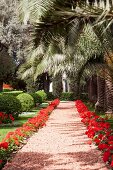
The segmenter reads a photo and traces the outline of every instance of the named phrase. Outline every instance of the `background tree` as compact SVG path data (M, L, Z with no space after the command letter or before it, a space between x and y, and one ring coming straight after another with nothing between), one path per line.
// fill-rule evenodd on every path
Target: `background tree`
M10 57L7 51L7 48L5 46L1 45L2 46L0 50L0 93L3 89L3 82L7 82L10 81L10 80L13 76L15 68L15 66L16 66L14 61L12 57Z

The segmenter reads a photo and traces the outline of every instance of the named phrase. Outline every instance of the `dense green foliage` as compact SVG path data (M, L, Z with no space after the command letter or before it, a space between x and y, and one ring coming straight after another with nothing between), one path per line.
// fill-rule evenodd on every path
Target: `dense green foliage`
M73 101L74 100L74 96L72 92L63 92L61 95L60 100L69 101Z
M55 96L51 93L53 92L48 92L47 95L47 100L51 100L55 99Z
M19 94L17 97L18 101L19 100L21 104L21 111L26 112L26 111L30 111L35 105L33 97L29 94L25 93L21 93L23 94Z
M30 93L30 94L33 98L36 106L37 103L40 103L41 99L41 97L36 93Z
M0 95L0 111L4 112L8 114L19 114L21 111L21 106L20 102L17 98L13 96L8 94L6 95L2 95L4 94Z
M36 92L36 95L37 93L40 99L40 103L43 103L47 98L47 94L43 91L45 90L40 90Z

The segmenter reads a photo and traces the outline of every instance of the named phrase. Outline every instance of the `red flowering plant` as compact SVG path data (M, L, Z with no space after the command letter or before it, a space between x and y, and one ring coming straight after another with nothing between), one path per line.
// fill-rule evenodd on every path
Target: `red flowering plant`
M30 136L33 132L37 131L37 129L42 127L46 125L45 123L48 119L49 114L53 111L54 108L58 105L60 101L57 99L56 99L52 102L51 102L47 108L40 110L40 111L35 117L28 119L28 121L27 122L23 124L23 126L18 128L14 131L13 132L9 132L0 144L0 166L1 166L6 162L8 158L10 153L19 147L20 144L23 143L23 140Z
M11 123L15 120L13 116L11 115L13 114L7 114L3 112L0 112L0 124L1 124L5 123L3 124L10 123Z
M88 137L92 139L98 147L98 149L102 151L103 153L103 161L105 162L109 162L112 168L113 166L113 131L110 127L110 125L107 121L107 120L100 117L95 114L97 113L91 112L90 112L83 102L79 100L78 99L75 103L78 111L82 120L81 120L86 126L87 124L87 131L85 133Z
M6 159L9 154L8 148L9 146L8 142L1 142L0 145L0 170L6 161Z

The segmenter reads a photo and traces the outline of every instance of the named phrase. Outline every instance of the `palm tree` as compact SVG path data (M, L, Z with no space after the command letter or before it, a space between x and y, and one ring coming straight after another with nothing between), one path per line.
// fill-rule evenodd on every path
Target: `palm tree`
M26 0L21 0L20 11L21 11L20 14L21 18L24 18L24 20L30 19L33 23L35 21L37 22L43 19L44 18L48 19L48 21L51 21L53 18L53 20L59 22L59 17L61 22L67 20L72 20L77 17L81 18L82 17L86 19L86 20L90 19L97 20L99 23L101 20L101 23L105 21L106 18L109 22L109 24L112 20L113 12L112 8L113 4L113 2L108 0L91 0L93 1L87 0L80 0L82 1L76 0L61 0L63 1L55 0L39 0L41 1L33 0L30 1ZM54 20L55 18L56 16L56 20ZM27 15L28 17L25 16ZM55 23L57 22L53 22Z
M71 43L74 47L74 38L72 38L73 32L73 30L71 29L68 36L67 35L66 39L61 37L60 39L60 43L57 42L57 37L54 42L53 40L50 44L48 48L45 53L39 50L34 55L34 50L33 53L24 65L23 64L21 68L22 74L22 78L24 79L27 77L35 75L34 76L35 80L36 79L38 75L42 74L44 72L49 72L49 74L56 75L60 73L58 72L66 72L70 80L72 80L70 86L70 90L74 93L76 97L79 96L80 88L80 81L85 68L89 67L89 63L94 65L95 61L97 63L95 59L99 56L98 55L102 53L102 48L100 43L93 31L90 25L85 25L85 26L82 33L80 38L76 44L74 50L71 49ZM39 47L35 50L40 49L40 45ZM41 60L40 58L41 55Z
M22 3L26 1L27 7L23 9L23 4L21 4L21 18L23 15L25 20L25 14L24 16L26 9L29 14L29 18L31 23L35 23L35 28L33 42L32 50L38 51L40 44L43 44L44 48L44 54L48 51L48 47L49 49L51 43L55 42L57 38L57 40L62 38L65 43L63 54L69 59L67 60L71 59L76 58L74 54L79 54L79 60L81 59L82 61L82 55L84 58L82 62L87 64L87 58L85 61L85 56L89 54L87 51L84 51L86 55L77 53L77 49L76 43L77 45L84 27L85 23L90 23L93 27L93 29L97 36L97 39L99 39L104 49L105 58L106 62L106 66L108 67L108 70L113 69L112 58L112 49L113 51L112 44L112 31L111 33L113 11L112 8L112 2L107 0L105 1L94 1L89 2L83 1L67 1L69 0L61 1L48 0L44 1L43 0L39 1L34 0L30 1L27 1L23 0ZM77 64L74 68L76 67L75 71L81 70L80 68L81 62L77 60ZM43 57L38 57L42 63L45 56L45 55L41 56ZM33 66L31 70L31 67L30 70L34 71ZM39 56L36 54L35 52L35 56ZM90 53L90 58L92 56ZM91 50L92 52L92 47Z

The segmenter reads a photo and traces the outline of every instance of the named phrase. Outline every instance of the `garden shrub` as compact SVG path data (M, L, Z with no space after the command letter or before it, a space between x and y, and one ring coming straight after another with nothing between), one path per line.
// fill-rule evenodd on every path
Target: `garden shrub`
M36 92L36 95L37 93L40 98L40 103L43 103L47 98L47 94L43 91L45 90L40 90Z
M30 111L35 105L33 97L29 94L25 93L21 93L23 94L19 94L17 97L18 101L19 100L21 104L21 109L24 113L24 111L27 112L25 111Z
M87 101L88 97L88 93L81 93L81 94L80 98L84 101Z
M41 97L36 93L29 93L33 98L36 106L37 103L40 103L41 99Z
M21 106L20 101L14 96L8 94L6 95L1 94L3 95L0 95L0 111L3 112L8 113L6 114L11 114L16 116L17 115L21 112Z
M55 97L52 93L53 92L48 92L47 94L47 98L48 100L52 100L56 98Z
M73 101L74 100L74 96L72 92L63 92L61 95L60 100L69 101Z

